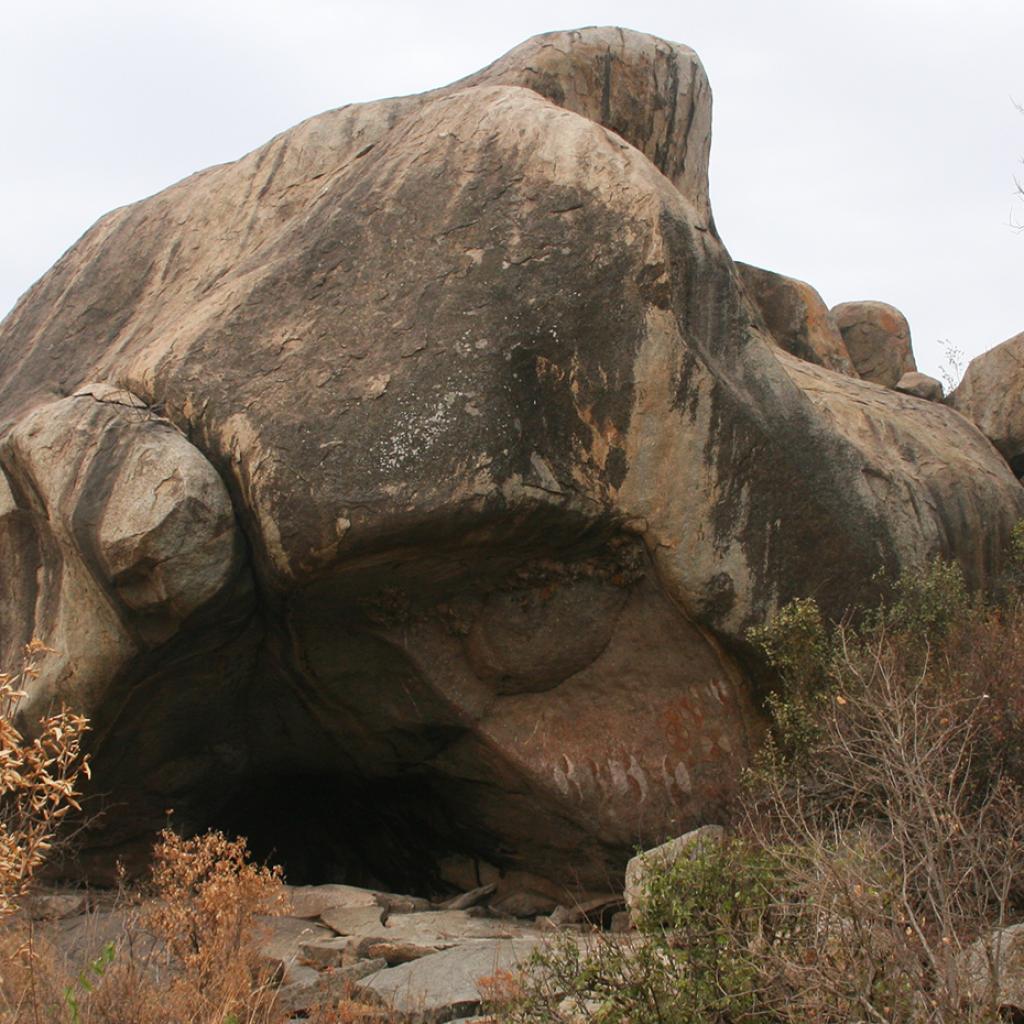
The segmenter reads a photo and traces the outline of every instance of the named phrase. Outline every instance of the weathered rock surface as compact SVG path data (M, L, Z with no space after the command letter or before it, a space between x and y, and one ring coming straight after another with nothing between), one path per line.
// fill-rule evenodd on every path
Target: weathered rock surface
M901 312L891 305L876 301L843 302L831 310L857 374L862 378L885 387L894 387L903 375L917 370L912 350L909 325Z
M367 1010L376 1005L383 1013L397 1010L409 1022L440 1022L474 1012L481 1004L481 982L499 971L515 971L540 944L550 940L550 930L489 918L471 916L459 910L401 914L385 938L358 941L338 936L322 925L294 916L258 917L256 939L262 957L272 968L276 987L275 1012L289 1015L345 1000L361 1000ZM116 962L125 963L136 953L135 963L158 978L178 970L173 958L141 923L152 906L144 900L128 909L78 911L62 921L50 918L37 925L39 940L50 943L73 977L109 942L114 945ZM432 922L425 930L444 939L437 946L427 946L400 938L414 921ZM307 899L336 900L338 886L306 886ZM41 894L36 902L65 898L63 894ZM576 940L584 947L593 937L581 935Z
M737 261L736 265L749 296L760 313L773 340L782 348L793 355L840 373L857 375L834 318L817 291L805 282Z
M513 972L522 967L539 944L539 939L482 939L367 976L356 985L356 993L370 993L401 1014L413 1015L417 1020L442 1022L470 1014L479 1008L482 1001L481 982L503 972Z
M925 400L938 402L943 400L944 392L942 383L934 377L912 370L901 377L894 387L896 391L914 396Z
M346 908L378 908L378 919L380 915L380 908L386 906L381 895L373 891L353 886L337 884L321 884L302 886L286 886L286 892L290 916L298 918L316 918L327 911Z
M603 892L633 849L715 817L759 735L749 687L739 663L747 629L791 597L813 592L828 614L870 597L879 566L895 572L940 554L960 560L974 585L990 578L1024 493L987 441L957 414L793 358L768 337L711 222L706 179L710 91L693 51L634 33L599 28L534 39L476 76L434 93L345 108L312 118L235 163L213 168L102 219L22 300L0 329L0 559L11 582L0 594L4 664L35 634L55 649L32 686L30 711L60 695L93 717L94 773L110 811L80 865L94 876L145 842L173 805L180 828L220 824L247 834L258 851L283 859L292 879L429 890L448 854Z
M624 901L634 919L642 913L645 894L653 875L666 871L683 858L696 856L710 844L721 844L725 837L725 831L720 825L706 825L636 855L627 864L625 876Z
M971 361L959 385L948 398L948 404L975 423L1002 454L1018 477L1024 476L1024 332L1013 337Z

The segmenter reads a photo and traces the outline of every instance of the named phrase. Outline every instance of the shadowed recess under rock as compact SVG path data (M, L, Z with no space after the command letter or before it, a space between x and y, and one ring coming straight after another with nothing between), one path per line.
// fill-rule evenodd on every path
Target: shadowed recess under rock
M250 850L258 861L281 865L292 885L339 883L430 897L452 891L437 869L441 859L479 844L481 838L455 816L426 781L406 778L373 780L321 775L294 775L283 772L248 779L209 823L228 834L247 837Z

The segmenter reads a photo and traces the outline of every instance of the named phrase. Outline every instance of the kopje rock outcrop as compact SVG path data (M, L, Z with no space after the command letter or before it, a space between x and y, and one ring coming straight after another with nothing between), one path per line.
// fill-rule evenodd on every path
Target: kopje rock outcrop
M857 373L862 378L887 387L894 387L904 375L917 370L912 350L909 325L901 312L889 304L876 301L844 302L832 308L831 312Z
M857 376L836 321L816 290L807 283L737 261L736 266L749 295L774 341L786 351L802 359L850 376Z
M1024 389L1024 331L972 360L958 386L947 399L948 404L974 422L1002 454L1018 477L1024 476Z
M24 721L61 699L91 717L94 823L71 870L102 881L118 857L138 864L170 807L179 828L225 827L248 835L255 849L284 862L292 882L347 882L421 893L444 880L464 889L515 876L536 900L556 900L558 886L606 892L634 849L715 820L761 734L745 633L793 597L813 595L828 615L874 597L880 567L892 575L938 556L958 560L972 586L992 581L1012 524L1024 513L1024 492L988 440L957 412L854 376L814 290L785 280L783 302L807 309L800 347L778 342L776 321L718 237L707 197L712 94L693 50L634 32L602 27L535 37L469 79L429 93L340 108L309 119L235 162L212 168L100 219L21 300L0 327L0 664L13 665L32 636L50 646L21 711Z

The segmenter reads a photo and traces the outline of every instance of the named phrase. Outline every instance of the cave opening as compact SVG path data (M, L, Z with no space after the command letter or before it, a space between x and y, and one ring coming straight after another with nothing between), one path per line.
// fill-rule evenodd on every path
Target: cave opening
M339 883L431 898L452 895L458 888L442 878L441 862L448 857L472 855L470 837L426 779L408 776L372 780L325 774L295 773L267 773L248 778L224 805L211 825L231 836L244 836L256 862L281 865L289 885Z

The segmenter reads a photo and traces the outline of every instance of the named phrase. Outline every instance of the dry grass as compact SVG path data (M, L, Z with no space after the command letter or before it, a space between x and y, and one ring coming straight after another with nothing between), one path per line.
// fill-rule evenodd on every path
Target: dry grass
M40 642L34 641L26 647L23 667L14 674L0 674L0 918L12 912L51 850L60 821L70 810L79 810L77 785L81 775L88 775L88 763L80 755L82 738L87 728L86 720L63 707L39 721L35 738L26 738L13 724L18 705L25 695L22 686L36 675L38 662L48 651Z

